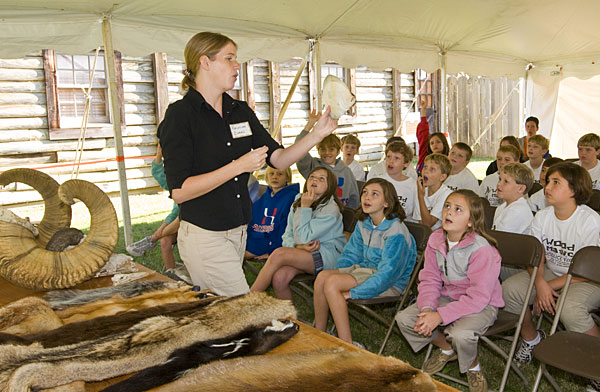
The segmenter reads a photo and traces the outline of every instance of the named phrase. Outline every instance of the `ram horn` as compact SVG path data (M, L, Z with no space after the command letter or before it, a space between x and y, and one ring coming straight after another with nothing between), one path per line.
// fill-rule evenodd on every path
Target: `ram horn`
M61 201L67 205L73 204L75 198L81 200L89 210L91 221L90 230L83 242L71 249L59 252L47 250L38 244L30 231L16 224L0 222L0 275L11 282L30 289L56 289L72 287L91 278L105 263L109 258L116 245L118 238L118 223L115 210L108 196L94 184L81 180L69 180L58 187L58 195Z
M70 226L71 218L71 207L62 202L58 196L58 192L59 184L50 176L40 171L23 168L18 168L6 171L0 175L0 185L5 186L13 182L20 182L28 185L35 189L43 198L45 207L43 219L37 226L39 233L36 241L44 248L54 233L59 230Z

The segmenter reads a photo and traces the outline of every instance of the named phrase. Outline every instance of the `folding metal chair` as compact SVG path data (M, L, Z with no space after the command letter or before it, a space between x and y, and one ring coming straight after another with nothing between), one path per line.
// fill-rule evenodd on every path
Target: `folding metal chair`
M535 278L543 252L543 247L538 239L532 236L528 235L497 231L492 231L488 233L498 241L498 250L502 258L502 265L510 267L527 268L532 269L525 300L519 315L513 314L499 308L497 320L480 338L480 342L487 344L490 349L500 355L506 362L504 371L499 390L500 392L504 390L511 367L521 379L527 388L529 384L528 380L518 367L513 364L513 357L519 339L522 323L526 313L529 309L529 299L532 295ZM510 349L508 355L489 338L492 336L498 336L505 338L502 334L515 328ZM437 376L451 380L462 385L467 385L464 381L442 373L436 373ZM424 363L429 358L432 348L430 344Z
M600 190L594 189L589 201L585 204L596 211L596 212L600 213Z
M571 285L573 276L583 278L600 284L600 268L598 268L598 260L600 260L600 247L594 246L589 246L579 250L573 257L568 273L565 285L558 300L557 308L550 332L550 336L535 346L533 354L541 363L537 373L533 391L537 391L541 381L542 375L545 375L555 390L560 391L560 388L546 369L546 364L588 379L600 381L600 338L595 337L581 333L569 331L562 331L556 332L567 294Z
M415 240L417 249L417 259L409 281L401 296L376 297L369 299L349 299L348 303L361 308L378 321L385 325L389 325L386 335L378 353L381 354L393 330L395 323L393 316L391 322L376 312L369 308L370 305L385 303L396 303L394 315L403 308L407 301L411 291L418 277L418 273L422 266L424 257L424 253L431 230L428 226L422 224L410 222L404 222ZM363 319L359 313L354 312L349 309L349 314L368 327L370 326Z
M290 283L290 289L299 296L311 307L313 307L312 298L313 290L312 285L315 279L315 275L302 273L294 277ZM342 211L343 226L344 234L346 235L346 239L348 240L356 225L357 221L357 210L346 206ZM310 297L306 294L305 290L309 293ZM300 285L301 289L297 287L295 287Z

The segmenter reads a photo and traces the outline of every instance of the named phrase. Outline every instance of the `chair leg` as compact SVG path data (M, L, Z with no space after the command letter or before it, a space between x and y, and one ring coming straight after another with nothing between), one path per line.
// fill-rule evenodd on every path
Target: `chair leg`
M506 369L512 369L521 379L526 389L530 385L526 377L518 367L514 363L512 360L512 355L514 355L514 350L507 355L506 353L486 336L480 336L480 340L487 344L490 349L491 349L503 358L506 362L505 369L501 383L499 390L499 392L503 392L509 373Z
M378 355L381 355L391 335L393 330L396 323L395 318L395 314L385 336L384 341L383 341L378 353Z

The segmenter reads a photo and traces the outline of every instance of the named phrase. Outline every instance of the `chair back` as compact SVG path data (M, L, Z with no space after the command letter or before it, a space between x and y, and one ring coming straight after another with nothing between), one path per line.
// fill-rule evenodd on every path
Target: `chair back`
M355 226L357 222L357 210L353 209L349 207L344 207L343 212L342 210L343 226L343 231L351 233L354 231Z
M484 227L486 231L490 231L492 229L495 213L496 207L490 206L489 201L486 203L484 203Z
M537 192L543 188L543 187L540 183L536 182L534 182L529 192L528 191L528 196L530 196L530 197Z
M585 204L596 211L600 213L600 190L594 189L591 197L589 201Z
M258 197L261 197L264 193L267 190L268 186L263 184L259 184L258 189Z
M500 231L490 231L489 233L498 243L498 250L501 256L503 265L514 267L537 267L543 255L543 247L541 243L537 238L530 235L513 233Z
M363 187L366 182L364 181L356 180L359 193L359 195Z
M431 229L427 226L419 223L405 221L404 222L412 236L414 237L416 243L416 247L418 252L424 252L426 248L429 237L431 233Z
M600 259L600 247L596 246L587 246L577 251L573 257L569 270L569 274L596 282L596 283L600 283L600 268L598 268L598 263Z

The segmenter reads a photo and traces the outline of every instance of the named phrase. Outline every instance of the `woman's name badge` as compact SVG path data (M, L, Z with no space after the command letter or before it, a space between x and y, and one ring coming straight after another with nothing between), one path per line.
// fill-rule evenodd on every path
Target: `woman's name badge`
M232 132L232 137L235 139L252 135L252 132L248 122L244 122L242 123L230 124L231 134Z

